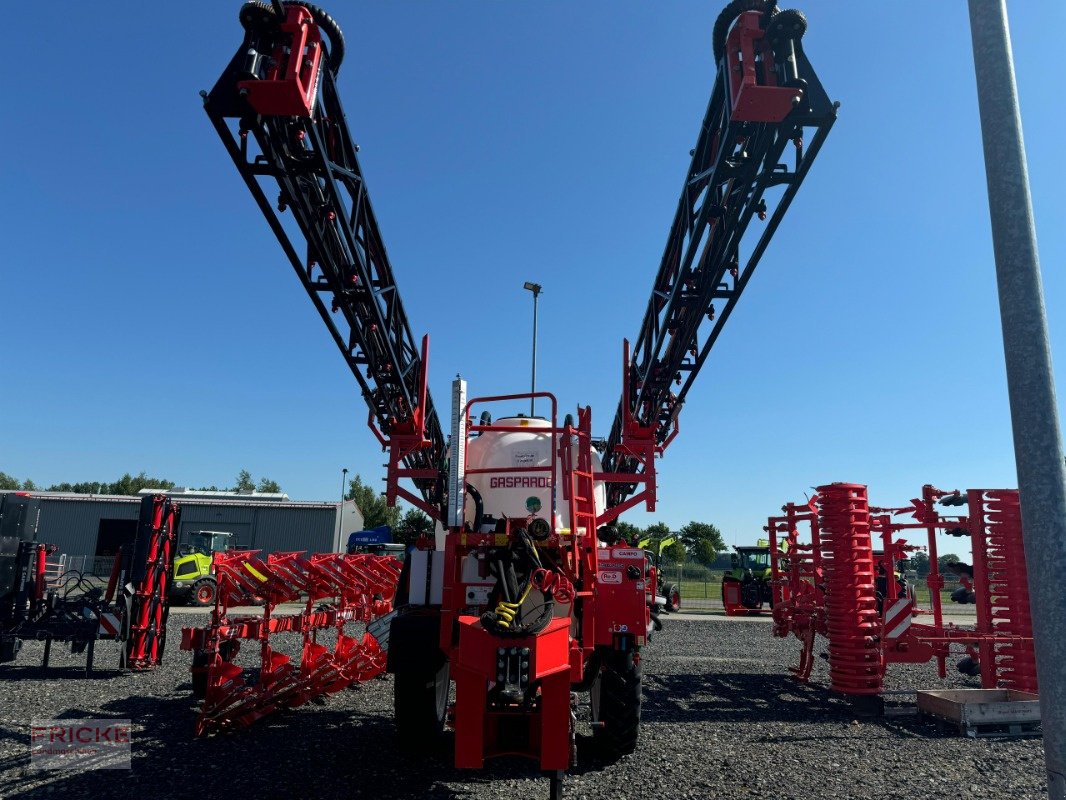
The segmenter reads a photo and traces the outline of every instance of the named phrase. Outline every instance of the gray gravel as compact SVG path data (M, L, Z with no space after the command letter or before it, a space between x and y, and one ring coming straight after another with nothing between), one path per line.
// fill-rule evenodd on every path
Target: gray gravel
M452 769L447 755L415 756L396 740L391 719L391 679L384 677L314 705L276 715L241 733L193 739L194 708L188 685L188 656L175 647L181 624L203 624L205 618L174 614L166 666L146 675L99 674L90 680L73 678L79 660L56 648L53 671L46 675L36 666L41 646L27 643L17 663L0 669L0 798L201 798L236 793L254 800L305 798L545 798L548 783L524 762L502 762L479 774ZM665 629L646 651L644 724L638 752L616 764L603 764L596 756L585 725L579 743L580 764L567 780L566 798L798 798L816 797L1039 798L1046 792L1040 739L971 740L942 732L918 717L859 718L848 704L826 693L827 665L819 660L811 686L800 686L787 677L787 666L796 661L798 642L772 639L765 622L667 620ZM28 768L29 718L103 716L132 718L135 727L133 772L39 773ZM942 687L931 665L892 666L889 688ZM102 645L97 658L102 667L115 663L112 645ZM977 685L959 676L945 682L953 686Z

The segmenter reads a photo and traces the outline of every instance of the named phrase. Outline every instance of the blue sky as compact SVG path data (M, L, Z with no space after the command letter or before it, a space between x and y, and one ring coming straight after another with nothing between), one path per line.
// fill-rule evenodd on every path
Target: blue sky
M143 3L42 7L10 42L5 121L9 144L0 182L4 250L2 336L6 356L0 470L39 482L106 480L141 470L192 485L230 482L242 467L273 478L295 499L334 498L343 466L376 482L383 472L356 386L200 108L198 89L210 87L241 40L236 2L190 2L177 7ZM807 2L807 52L831 96L842 101L840 119L688 399L680 436L660 463L660 505L655 514L629 513L632 523L714 521L732 541L754 540L767 516L814 485L837 480L869 483L876 504L904 504L928 481L946 487L1016 486L966 4ZM461 371L475 395L522 391L529 385L530 300L522 281L543 283L538 387L556 392L564 408L591 403L595 428L606 433L619 397L621 339L636 336L714 75L709 37L719 2L394 2L333 3L349 44L339 86L413 330L432 336L431 391L445 410L451 376ZM1060 131L1066 118L1055 82L1060 60L1045 31L1066 25L1066 7L1057 2L1009 3L1053 351L1066 358L1066 237L1062 224Z

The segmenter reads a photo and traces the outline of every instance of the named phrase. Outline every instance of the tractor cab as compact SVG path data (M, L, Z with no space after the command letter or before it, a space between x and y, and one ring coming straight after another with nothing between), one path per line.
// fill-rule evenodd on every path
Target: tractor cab
M645 572L648 578L648 603L654 614L661 611L674 612L680 611L681 595L680 584L668 580L664 574L663 553L665 549L679 541L676 535L660 539L645 537L636 542L637 546L645 552L646 566Z
M722 581L722 600L727 615L757 613L771 610L773 601L771 579L772 574L771 561L771 552L768 539L761 539L753 546L734 546L734 551L731 555L731 569L724 573Z
M753 577L767 577L771 569L770 558L770 548L767 540L760 540L760 544L753 547L749 546L735 547L735 552L731 556L732 575L741 581L750 572ZM765 547L761 543L767 541Z
M213 555L217 552L225 552L233 548L232 533L220 531L196 531L189 535L187 541L179 546L179 556L174 559L170 594L172 602L189 602L198 606L214 606L216 591L216 583L212 567Z
M216 552L225 552L231 547L232 533L213 531L198 531L190 535L189 541L180 548L180 555L185 556L197 553L212 555Z

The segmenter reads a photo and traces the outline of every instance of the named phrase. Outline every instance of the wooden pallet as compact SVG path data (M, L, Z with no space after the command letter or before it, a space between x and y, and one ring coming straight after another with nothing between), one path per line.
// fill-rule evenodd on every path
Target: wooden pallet
M1008 690L988 689L917 691L917 704L920 712L936 719L943 725L956 728L960 734L973 738L994 737L1020 737L1041 735L1039 702L1036 694Z

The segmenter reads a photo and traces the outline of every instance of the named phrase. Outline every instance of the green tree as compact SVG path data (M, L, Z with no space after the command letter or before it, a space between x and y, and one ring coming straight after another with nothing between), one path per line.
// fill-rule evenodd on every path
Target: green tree
M914 570L918 578L924 579L930 573L930 560L926 552L919 551L915 551L908 560L908 568Z
M670 536L672 532L669 526L662 522L656 522L644 530L644 537L649 538L653 541L657 541Z
M644 536L642 529L630 523L617 520L614 524L622 539L634 545Z
M38 488L34 482L30 479L26 479L22 482L21 489L24 491L34 491Z
M691 521L678 532L680 540L691 559L707 567L716 560L718 553L725 550L726 546L720 530L712 524Z
M420 510L415 508L409 508L403 515L393 530L393 537L396 542L401 542L407 545L413 545L420 536L431 536L434 530L434 524L432 519Z
M254 491L256 486L251 474L248 470L242 469L237 476L236 483L233 490L236 491Z
M280 484L273 480L264 477L260 479L257 490L262 493L280 493L282 490Z
M674 535L667 523L659 522L653 524L643 531L642 538L647 544L648 549L656 551L664 540ZM675 541L662 548L661 555L664 561L671 563L680 563L686 560L686 552L684 546L679 542Z
M20 489L21 485L20 481L15 477L3 472L0 472L0 490L16 490Z
M961 559L958 555L951 553L943 555L939 556L937 560L938 564L938 568L940 572L944 572L947 564L959 563Z
M368 529L387 524L395 530L400 520L401 511L399 507L388 507L385 498L363 482L361 476L357 475L349 483L349 489L344 498L355 500L356 504L364 516L364 528Z
M136 476L131 476L128 472L113 483L105 485L102 493L118 495L136 495L143 489L168 490L175 488L174 482L164 479L150 477L143 471Z

